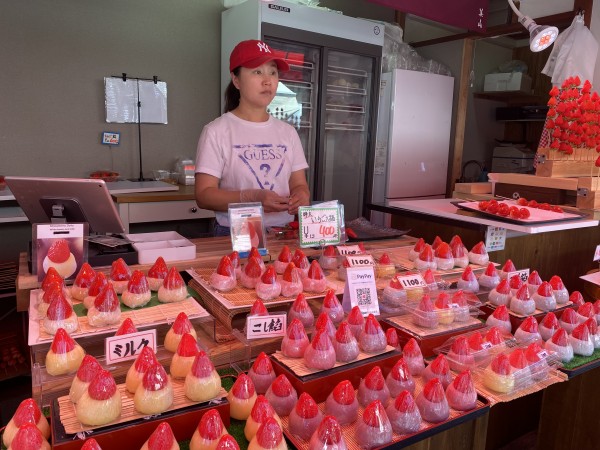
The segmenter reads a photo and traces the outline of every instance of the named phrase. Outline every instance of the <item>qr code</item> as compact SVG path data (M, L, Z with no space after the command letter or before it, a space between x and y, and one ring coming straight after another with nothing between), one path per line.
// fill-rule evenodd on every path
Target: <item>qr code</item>
M364 305L370 305L371 303L371 290L368 288L359 288L356 290L358 303L359 306Z

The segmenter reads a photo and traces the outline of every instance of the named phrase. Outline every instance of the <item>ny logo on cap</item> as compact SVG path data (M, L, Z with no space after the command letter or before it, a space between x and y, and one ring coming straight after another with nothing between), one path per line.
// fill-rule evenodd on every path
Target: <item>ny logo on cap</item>
M257 45L260 51L263 52L271 53L270 49L266 43L262 42L258 42Z

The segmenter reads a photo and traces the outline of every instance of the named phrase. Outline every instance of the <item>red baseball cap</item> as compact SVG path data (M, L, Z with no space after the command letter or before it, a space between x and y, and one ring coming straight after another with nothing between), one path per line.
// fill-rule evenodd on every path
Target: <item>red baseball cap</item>
M247 40L238 43L231 53L230 56L230 71L232 71L238 67L255 68L271 60L275 62L279 71L289 71L289 64L283 59L275 54L273 50L264 42L259 40Z

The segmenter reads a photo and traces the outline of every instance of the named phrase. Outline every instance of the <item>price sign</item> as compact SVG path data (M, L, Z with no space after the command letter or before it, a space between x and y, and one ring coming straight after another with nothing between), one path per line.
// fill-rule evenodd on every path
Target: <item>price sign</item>
M518 275L521 280L525 283L528 281L529 273L529 268L525 269L519 270L518 271L508 272L507 276L507 280L510 280L513 276Z
M369 266L361 266L359 267L350 267L347 269L346 282L342 302L342 306L345 311L351 310L354 306L358 306L363 315L373 314L378 316L379 312L379 307L373 267Z
M347 255L346 258L349 264L349 267L366 266L374 266L375 264L374 260L372 256L367 254L361 254L359 255Z
M299 238L301 247L305 247L328 244L339 244L340 240L340 223L339 208L335 207L300 207L298 211L299 221Z
M548 352L544 349L541 350L541 351L537 353L538 357L541 359L546 359L548 356Z
M600 245L597 245L596 249L595 250L593 261L597 261L600 260Z
M489 349L493 347L491 346L493 346L491 342L484 342L481 344L481 348L484 349Z
M143 347L148 346L153 349L155 353L157 348L156 329L152 329L133 333L105 338L105 356L106 364L110 364L137 358Z
M336 247L340 255L350 255L363 253L359 246L357 245L338 245Z
M406 289L423 288L427 286L426 282L420 274L412 274L405 276L397 276L398 280L405 290Z
M286 332L286 313L281 314L260 316L251 316L247 317L246 328L247 339L255 339L268 337L285 336Z
M486 231L485 244L486 249L488 252L495 251L503 250L505 248L506 236L506 229L501 227L488 226Z

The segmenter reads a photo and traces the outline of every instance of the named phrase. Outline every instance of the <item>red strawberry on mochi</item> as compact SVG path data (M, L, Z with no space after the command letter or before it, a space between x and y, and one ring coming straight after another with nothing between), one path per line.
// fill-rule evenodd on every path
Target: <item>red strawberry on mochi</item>
M50 376L62 375L75 372L79 367L85 355L84 350L69 335L65 329L59 328L54 337L50 349L46 355L45 362L46 370Z
M301 294L303 290L302 277L301 273L291 261L287 265L283 273L282 280L280 281L281 287L281 295L285 297L292 297L297 296ZM312 311L311 314L312 317Z
M354 422L358 416L358 411L359 405L356 397L355 390L351 382L347 380L344 380L336 385L325 401L325 413L329 415L335 416L341 425L349 424Z
M322 303L321 312L325 312L331 319L334 325L338 325L344 318L344 312L342 307L333 289L328 289L326 293Z
M203 414L196 428L190 441L190 450L207 450L216 448L219 441L222 437L228 434L227 430L218 411L215 409L210 409Z
M600 336L598 333L598 326L596 322L595 318L590 318L583 322L587 327L591 338L595 349L600 347Z
M95 272L91 266L86 262L84 262L81 267L71 288L71 296L76 299L82 301L87 296L89 288L93 281L95 277Z
M335 338L336 328L328 314L321 312L317 318L315 325L315 329L320 330L325 330L327 334L332 340Z
M478 292L479 288L479 284L475 275L471 267L467 266L464 270L460 278L457 283L457 287L462 290L474 292Z
M239 445L236 440L232 435L228 434L222 436L219 440L215 449L216 450L240 450L240 449Z
M488 263L485 272L480 276L478 281L481 286L488 289L493 289L499 284L501 280L499 275L495 267L494 263Z
M533 293L532 297L536 305L536 308L543 311L550 311L556 309L556 300L554 296L552 288L550 283L544 281L538 286L537 290Z
M245 437L249 442L255 436L260 425L265 422L267 418L274 418L281 426L281 420L264 395L258 395L250 414L246 422L244 430Z
M507 259L504 264L500 272L500 276L503 280L504 279L508 278L508 274L516 271L516 268L514 264L511 259Z
M438 289L438 285L436 280L434 271L431 269L426 269L422 274L424 280L430 290L436 290Z
M578 307L576 310L579 322L581 323L586 321L586 320L590 318L594 318L595 320L595 314L594 307L592 302L586 302L582 305Z
M175 353L182 337L186 333L190 333L197 340L197 334L193 326L188 317L184 312L180 312L177 316L171 327L168 331L165 337L164 344L165 349L171 352Z
M483 383L485 387L499 393L509 393L513 391L515 384L515 379L511 372L513 372L509 358L506 354L500 353L493 358L489 366L484 370Z
M495 306L505 305L508 306L512 297L511 290L508 280L504 279L499 282L496 287L492 289L488 295L488 299L489 303Z
M234 270L236 279L239 279L241 275L241 270L242 270L241 266L240 257L238 252L234 250L228 255Z
M325 277L324 273L318 262L315 259L310 265L306 276L302 280L304 291L318 293L322 292L326 289L327 285L327 281Z
M350 328L357 339L360 335L364 326L364 318L360 309L358 306L354 306L350 311L346 319L348 323Z
M587 326L585 323L581 323L574 328L569 337L569 342L573 348L574 354L585 356L591 356L594 350L594 345Z
M140 386L139 384L134 395L134 405L136 410L141 413L146 415L157 414L164 412L170 408L173 402L173 386L171 381L165 370L160 363L148 368L143 377Z
M156 260L152 267L148 270L147 275L147 280L152 291L158 291L168 273L168 268L165 261L160 255Z
M562 362L567 362L573 359L574 355L574 350L572 346L569 341L568 335L565 329L559 327L556 332L552 335L551 339L545 342L544 346L546 350L557 353Z
M535 301L529 296L529 292L527 286L523 284L518 290L511 298L510 305L510 310L516 314L527 316L533 314L535 311Z
M146 277L142 271L134 270L130 279L126 290L122 293L121 300L127 306L131 308L137 308L145 305L151 300L151 292L149 284Z
M539 274L536 270L533 270L530 274L527 281L527 285L530 292L530 295L533 295L537 291L539 287L542 283L542 280Z
M376 264L376 273L377 277L384 278L390 278L394 276L396 272L395 265L388 254L388 253L383 252Z
M421 299L418 305L412 312L412 321L417 325L424 328L434 328L438 326L439 322L439 318L438 313L435 309L429 295L425 294Z
M278 297L281 293L282 287L280 282L278 281L277 276L275 269L273 265L269 265L261 277L257 282L255 288L256 293L259 298L265 301L274 299Z
M138 386L140 385L147 370L158 363L154 350L148 346L144 346L134 362L129 369L126 378L126 388L128 392L134 394Z
M492 346L503 345L506 337L511 337L510 334L503 334L501 330L497 327L491 327L486 333L485 337L485 341L490 343Z
M315 320L314 315L310 307L307 302L305 297L303 293L298 293L296 298L289 310L288 315L288 323L292 323L293 319L297 319L301 321L305 328L309 328L313 326Z
M407 293L398 279L395 275L384 288L382 297L379 301L380 309L385 312L400 312L402 307L407 301Z
M328 449L347 450L347 445L344 439L340 425L337 418L332 415L327 415L321 422L309 441L308 450L324 450Z
M415 268L419 270L424 270L428 269L437 270L437 264L432 247L426 243L424 247L419 254L415 261Z
M303 392L300 396L297 403L290 413L288 418L289 428L290 432L295 435L306 441L309 440L323 419L323 415L314 399L308 393Z
M436 377L442 384L445 388L451 383L452 379L452 373L451 375L449 364L446 358L443 354L440 354L426 367L422 374L424 380L428 381Z
M387 346L387 340L384 332L379 323L373 314L369 314L366 319L362 330L358 338L359 347L366 353L373 353L385 350Z
M77 331L79 324L78 319L70 303L63 294L62 292L54 291L55 294L53 299L49 305L46 312L46 316L43 321L44 330L49 334L54 335L59 328L63 328L70 333Z
M47 440L50 436L50 427L46 418L42 413L36 402L33 399L29 398L24 400L20 403L11 419L9 421L4 430L3 437L3 443L6 448L10 447L12 442L20 427L24 426L26 424L33 424L40 432L40 436Z
M302 358L306 349L310 343L304 326L300 320L296 318L294 318L286 330L286 336L282 339L281 350L285 356L293 358Z
M85 355L72 382L69 394L71 401L76 404L87 389L92 380L102 368L96 359L90 355Z
M271 361L265 352L260 352L253 364L248 372L248 376L252 379L257 393L260 394L264 394L276 377Z
M85 308L89 310L93 305L96 297L100 292L109 282L104 273L102 272L97 272L92 283L88 289L88 294L83 300L83 304Z
M466 247L463 243L459 236L455 235L451 240L449 244L454 258L454 262L455 266L464 268L469 264L468 251Z
M555 275L549 281L553 289L554 295L555 296L557 305L562 305L567 303L569 299L569 293L563 283L562 279L559 276Z
M237 283L236 274L235 269L229 257L226 255L221 258L215 271L211 275L209 281L211 286L218 291L227 292L236 287Z
M86 392L84 392L77 403L76 414L77 419L83 424L91 426L96 426L105 425L118 419L121 415L122 401L120 392L111 373L104 369L100 369L90 383Z
M170 368L170 374L172 378L179 379L185 379L190 370L195 359L195 357L199 351L199 348L196 340L190 333L185 333L182 338L175 353L172 358Z
M65 295L64 284L56 281L46 285L46 291L43 291L42 295L38 297L38 303L37 310L39 318L45 318L47 315L47 311L51 302L57 298L61 297L66 299Z
M51 447L35 424L29 423L24 423L17 431L14 436L8 449L9 450L50 450Z
M188 296L187 288L183 279L176 267L172 267L169 271L166 278L164 279L163 284L158 291L158 301L164 303L171 303L185 300Z
M395 328L389 327L385 332L388 347L389 346L391 346L395 348L399 348L400 345L399 338L398 334Z
M487 250L483 241L480 241L469 251L468 256L470 263L482 266L489 264L489 256Z
M92 306L88 311L87 316L89 325L96 327L101 327L108 326L120 323L121 319L121 312L119 299L112 284L109 283L104 287L96 297Z
M538 330L543 340L546 341L550 339L554 333L560 326L558 320L553 312L548 312L544 317L538 326Z
M255 388L251 378L245 374L241 373L228 393L227 398L230 404L230 413L231 417L240 420L246 420L250 414L256 400L257 396Z
M350 265L349 261L347 259L343 259L341 264L339 265L337 273L337 278L340 280L345 281L346 279L347 273L347 269Z
M122 322L120 326L117 330L114 336L118 336L122 335L135 333L138 331L132 319L128 317Z
M451 347L447 354L447 358L446 358L451 369L457 372L461 372L474 366L475 361L475 357L470 349L468 340L466 336L458 336L452 343Z
M308 272L310 265L308 259L302 250L298 248L296 249L292 258L292 261L297 268L300 269L304 276L306 276Z
M446 389L446 396L450 407L456 410L463 411L471 410L475 408L477 403L477 396L470 370L465 370L455 377L455 378Z
M206 353L201 349L195 356L192 366L185 379L184 386L185 396L193 401L202 402L216 398L221 390L221 379L212 362Z
M68 239L54 239L42 264L43 270L47 273L51 266L54 268L62 278L68 278L72 276L77 269L77 262L74 255L70 249Z
M319 259L319 263L323 269L330 270L336 269L338 265L338 260L335 248L333 245L327 245L324 249L322 254Z
M63 278L54 267L50 267L46 273L43 279L40 287L42 292L46 291L49 285L53 283L59 283L64 289L64 280Z
M279 416L288 416L295 405L298 399L298 395L288 379L284 374L280 374L273 382L265 394L265 396L269 402L273 407Z
M178 443L169 424L166 422L161 422L143 445L140 450L179 450L180 448Z
M248 261L244 267L241 273L240 278L240 282L243 287L250 289L254 289L260 278L263 272L264 264L261 258L257 257L253 257L249 256Z
M406 363L402 357L397 360L397 361L388 374L385 380L390 392L391 397L397 397L402 391L406 390L412 393L415 391L415 382Z
M425 367L423 356L419 346L415 338L410 338L403 348L403 358L409 368L411 375L416 376L420 376Z
M548 353L547 351L543 349L541 344L539 341L535 341L528 345L528 346L525 350L525 356L529 365L529 368L534 380L538 381L546 378L549 369L550 369L546 361Z
M400 392L393 402L385 409L392 426L393 431L399 434L409 434L417 432L421 427L422 419L421 415L412 395L408 390L405 390Z
M413 248L409 251L409 255L408 256L410 261L415 261L418 257L420 253L424 248L426 244L423 238L419 238Z
M287 450L287 445L283 436L282 428L281 427L274 418L267 418L259 427L255 436L250 442L248 446L248 450Z
M432 423L438 423L446 420L449 416L449 407L442 383L436 378L431 378L425 385L422 392L416 397L416 403L421 413L422 418Z
M571 308L567 308L562 313L559 320L559 324L567 333L571 333L575 327L579 324L579 319L575 310Z
M582 294L578 291L572 291L569 297L569 301L572 303L575 308L577 308L585 303L585 301Z
M306 349L304 355L304 361L306 366L313 369L326 370L334 367L336 360L335 350L326 329L317 329L317 332L313 336L310 344Z
M435 250L443 243L444 243L440 236L436 235L431 245L432 249Z
M278 274L283 274L283 273L290 262L292 262L292 255L288 246L284 245L280 251L277 258L273 264Z
M525 284L522 280L519 275L513 275L509 280L509 285L511 289L511 292L514 296L518 290Z
M343 320L340 324L337 330L333 342L332 340L336 355L336 360L340 362L349 362L355 360L358 356L360 352L359 345L350 328L347 322Z
M527 344L533 341L542 340L538 329L538 325L537 321L533 316L529 316L524 320L515 332L514 335L515 338L519 344Z
M361 448L369 449L384 446L390 443L393 437L393 432L392 427L383 405L380 400L375 400L365 408L362 416L355 426L355 439Z
M454 268L454 259L451 247L446 242L440 242L438 246L434 248L434 257L437 264L437 268L440 270L448 270Z
M365 377L366 378L361 379L357 393L357 397L359 404L365 407L375 400L379 400L385 408L387 405L391 398L389 389L386 383L381 370L380 366L374 366Z
M511 333L512 327L509 316L508 309L505 305L499 305L494 311L486 320L486 326L494 326L507 333Z
M120 294L126 289L128 282L131 276L131 270L123 259L120 258L112 262L109 278L109 281L113 286L116 292Z

